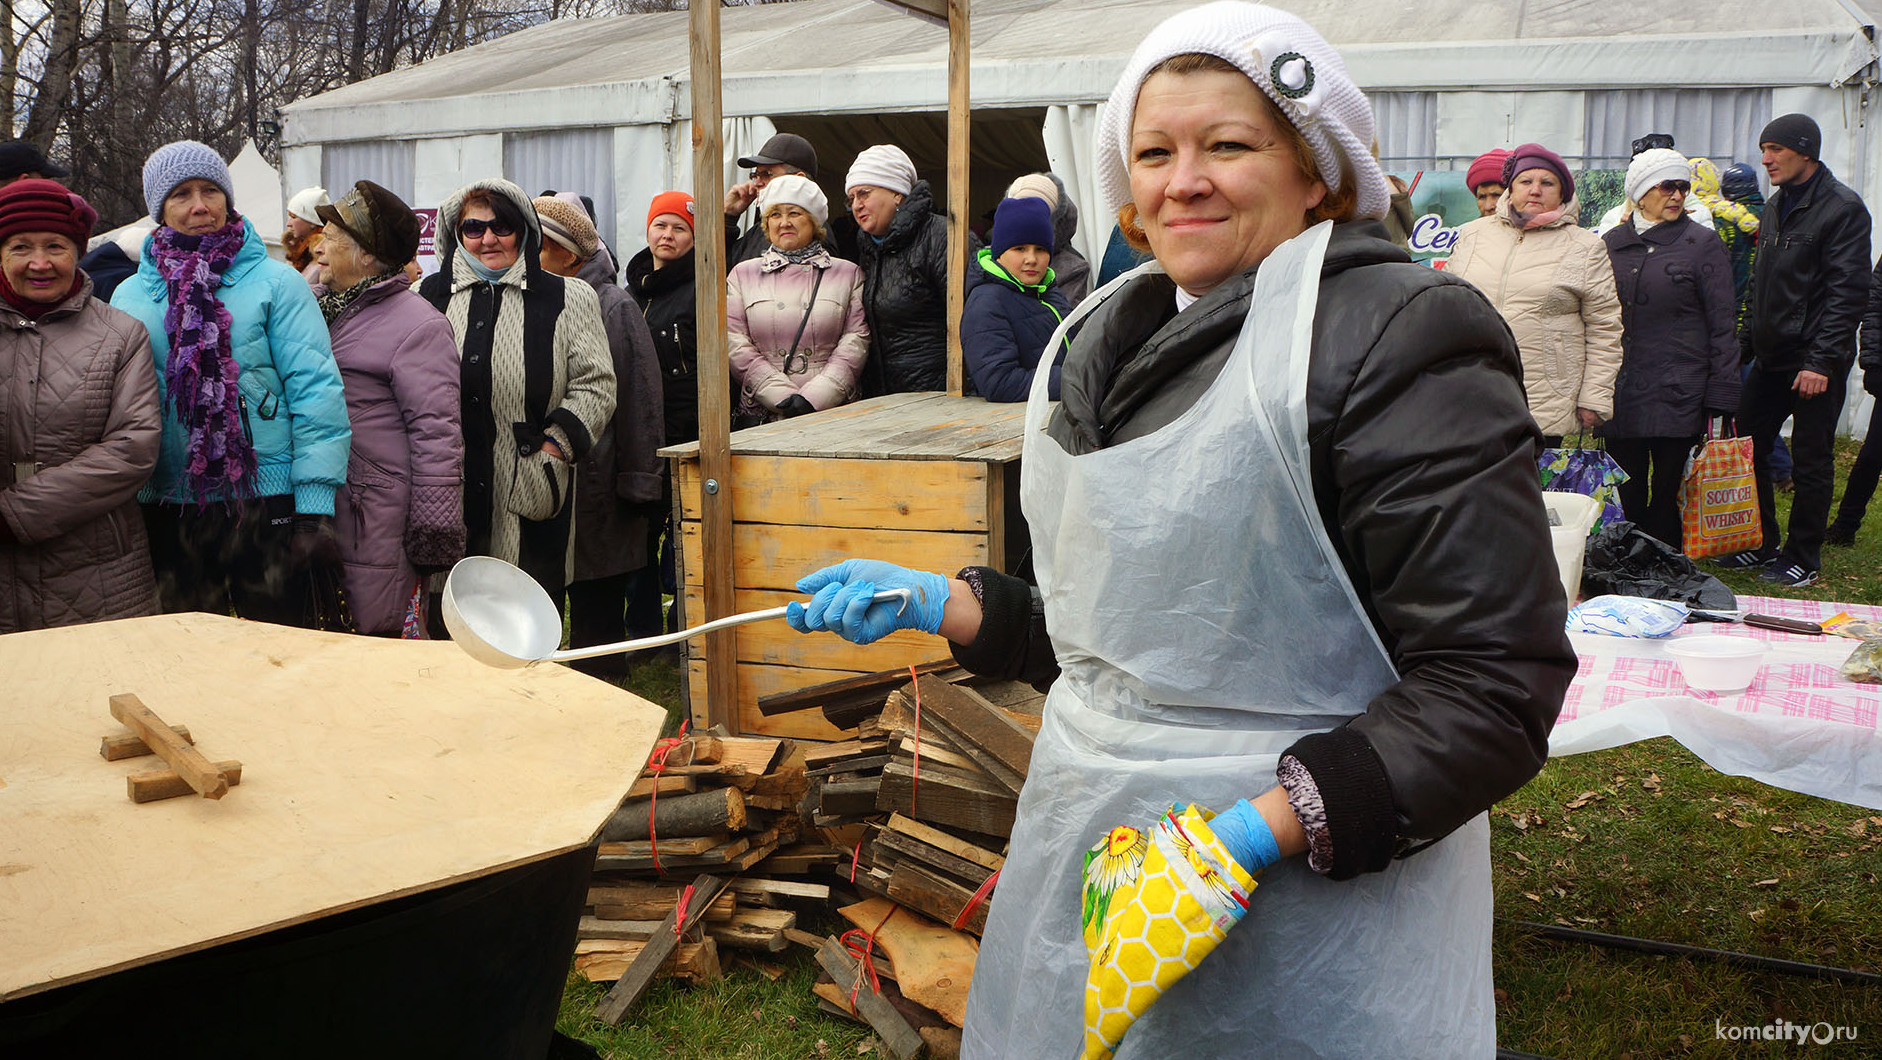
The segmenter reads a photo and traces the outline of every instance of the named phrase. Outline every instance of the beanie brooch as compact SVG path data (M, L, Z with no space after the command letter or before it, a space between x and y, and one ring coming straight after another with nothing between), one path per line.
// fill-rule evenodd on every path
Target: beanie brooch
M1296 126L1304 131L1316 123L1318 112L1324 102L1325 92L1316 92L1318 81L1312 61L1296 49L1280 33L1266 33L1248 43L1257 61L1252 65L1266 73L1268 94ZM1261 60L1267 56L1274 57L1264 65Z

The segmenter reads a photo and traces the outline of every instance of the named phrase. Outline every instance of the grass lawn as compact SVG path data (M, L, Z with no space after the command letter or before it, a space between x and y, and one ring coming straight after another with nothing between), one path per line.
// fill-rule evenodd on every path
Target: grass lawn
M1680 1057L1882 1057L1882 986L1814 979L1696 959L1639 954L1538 938L1516 924L1527 921L1882 973L1882 815L1720 774L1668 739L1553 760L1534 781L1492 810L1492 851L1498 924L1493 949L1501 1047L1562 1060ZM616 1058L777 1060L880 1053L866 1029L821 1014L808 990L816 972L805 951L796 947L779 958L787 973L775 982L736 964L723 981L700 989L660 981L620 1028L607 1028L589 1016L604 990L572 978L557 1027ZM1882 604L1882 512L1850 548L1826 549L1822 581L1803 590L1780 590L1746 575L1723 575L1735 592ZM1778 1022L1854 1028L1858 1041L1821 1045L1720 1040L1719 1029ZM679 670L652 664L638 669L628 685L677 712ZM1855 449L1848 445L1839 455L1838 495ZM1790 499L1780 494L1781 520Z

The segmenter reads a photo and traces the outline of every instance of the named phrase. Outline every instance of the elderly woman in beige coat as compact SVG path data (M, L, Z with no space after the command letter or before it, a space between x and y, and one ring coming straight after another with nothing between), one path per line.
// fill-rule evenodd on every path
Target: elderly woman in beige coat
M1505 190L1494 213L1463 225L1446 269L1477 286L1503 315L1519 344L1529 407L1549 446L1558 445L1562 436L1594 428L1613 415L1614 390L1622 359L1620 307L1611 262L1601 239L1579 226L1573 179L1561 157L1537 143L1517 147L1503 165Z
M148 334L139 321L93 298L90 280L76 265L97 215L84 199L50 180L28 179L0 189L0 634L156 613L157 600L148 542L135 496L155 467L161 435L157 383Z

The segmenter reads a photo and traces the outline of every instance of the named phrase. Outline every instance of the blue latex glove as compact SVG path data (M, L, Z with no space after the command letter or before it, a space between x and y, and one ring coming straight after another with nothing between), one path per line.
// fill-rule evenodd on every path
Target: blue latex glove
M895 631L911 628L938 635L949 590L947 579L936 573L915 571L881 561L854 558L810 574L797 583L798 590L815 594L808 604L793 602L787 606L786 621L799 632L828 630L856 644L865 646ZM905 608L897 601L874 602L873 595L881 589L913 588L914 595Z
M1269 825L1248 799L1242 799L1227 811L1219 814L1209 821L1209 827L1240 865L1252 875L1281 859L1278 843Z

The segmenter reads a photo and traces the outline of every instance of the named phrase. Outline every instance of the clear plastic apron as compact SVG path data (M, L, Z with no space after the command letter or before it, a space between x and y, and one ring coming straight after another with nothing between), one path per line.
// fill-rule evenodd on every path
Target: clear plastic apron
M1397 679L1315 511L1308 461L1305 388L1320 270L1331 226L1323 223L1275 250L1258 274L1247 323L1218 379L1192 408L1153 434L1074 458L1046 434L1048 373L1036 372L1025 425L1021 491L1049 627L1062 674L1052 688L971 988L962 1056L969 1058L1076 1058L1081 1047L1087 957L1079 926L1081 856L1109 826L1146 823L1174 801L1220 809L1272 787L1279 754L1306 733L1336 726ZM1481 815L1440 843L1377 874L1331 883L1291 857L1263 872L1246 918L1197 971L1175 985L1124 1038L1119 1060L1180 1057L1488 1058L1495 1041L1490 955L1492 913L1487 818ZM1100 304L1116 283L1085 300L1068 324Z

